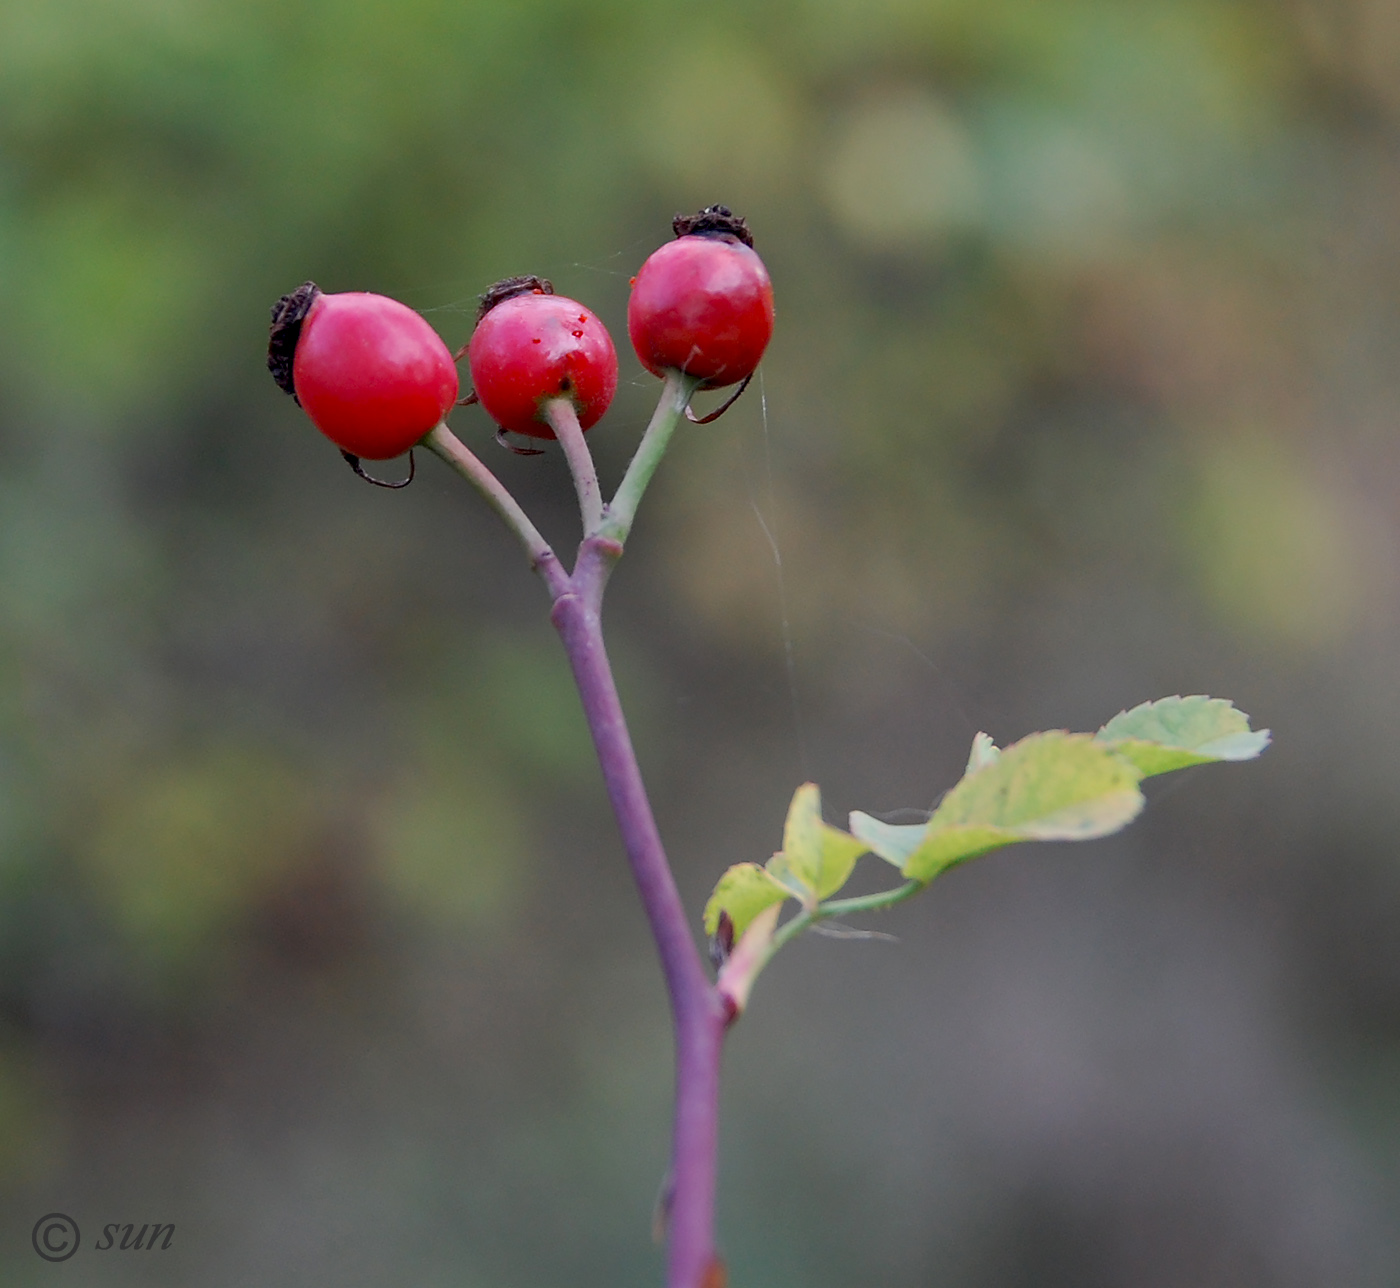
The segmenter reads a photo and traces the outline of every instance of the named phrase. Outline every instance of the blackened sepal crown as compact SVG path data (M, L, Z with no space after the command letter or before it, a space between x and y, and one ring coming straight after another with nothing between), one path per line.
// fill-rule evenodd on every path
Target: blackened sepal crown
M550 281L533 275L524 275L505 278L493 284L481 297L476 319L478 323L494 308L506 300L525 293L554 294L554 289Z
M298 403L293 381L293 362L302 324L315 300L321 293L315 283L308 281L289 294L283 295L272 308L267 366L278 386Z
M735 215L728 207L721 205L712 205L693 215L677 215L673 221L672 228L677 238L689 235L732 236L752 250L754 242L745 218Z

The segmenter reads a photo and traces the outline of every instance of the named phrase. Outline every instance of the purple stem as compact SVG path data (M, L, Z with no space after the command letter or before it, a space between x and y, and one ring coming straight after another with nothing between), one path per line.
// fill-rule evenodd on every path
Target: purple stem
M669 866L647 796L605 650L600 615L602 591L621 546L603 537L586 538L567 588L556 592L551 616L569 658L607 788L638 890L658 949L673 1014L677 1060L668 1251L668 1288L706 1288L723 1282L714 1249L714 1213L717 1172L719 1069L727 1015L719 994L709 981Z
M677 1058L676 1092L669 1213L668 1288L723 1288L724 1270L714 1251L714 1213L717 1170L719 1068L725 1028L734 1011L708 979L662 847L606 655L600 617L603 592L641 496L696 383L671 372L660 404L610 510L600 505L596 475L581 431L567 402L551 404L552 420L568 451L587 530L573 573L568 573L523 510L485 465L441 423L423 441L478 490L521 542L553 599L552 619L564 642L634 877L657 944L673 1013Z

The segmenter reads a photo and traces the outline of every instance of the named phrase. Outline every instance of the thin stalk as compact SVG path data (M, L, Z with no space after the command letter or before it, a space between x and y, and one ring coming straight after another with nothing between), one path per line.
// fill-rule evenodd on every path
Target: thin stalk
M599 527L603 512L603 503L595 465L588 447L573 404L568 398L550 399L545 405L544 413L563 448L574 482L579 502L585 536L593 534Z
M824 920L857 913L887 909L909 898L925 889L927 884L913 879L896 888L867 895L827 901L819 905L820 920Z
M889 908L923 890L926 883L911 880L899 887L869 895L824 902L811 909L805 909L780 926L774 934L763 964L792 939L818 922L846 915Z
M726 1016L717 992L708 980L656 826L606 654L596 602L573 588L556 598L552 616L568 656L631 868L658 950L673 1013L677 1062L672 1154L673 1185L668 1238L668 1288L703 1288L714 1271L714 1197L717 1179L719 1070Z
M539 573L555 598L568 588L568 577L551 548L515 499L488 468L460 441L444 423L439 423L421 442L472 484L519 540L527 553L532 569Z
M605 511L599 534L621 543L626 541L640 501L700 380L676 370L669 370L660 400L620 486Z

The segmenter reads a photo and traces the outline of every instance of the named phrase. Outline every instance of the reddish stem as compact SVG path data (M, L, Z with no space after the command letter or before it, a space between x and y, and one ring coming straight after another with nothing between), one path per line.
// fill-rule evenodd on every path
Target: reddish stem
M587 530L573 573L568 573L516 501L487 468L441 423L423 441L478 489L520 541L554 601L551 615L568 655L630 865L658 948L673 1015L677 1061L668 1252L668 1288L720 1288L725 1272L714 1251L714 1215L717 1172L719 1075L724 1032L732 1011L710 983L671 872L651 809L607 658L600 618L603 593L640 499L696 382L671 372L656 413L610 508L598 505L596 475L570 406L552 404L578 485Z
M568 655L608 792L637 886L658 950L672 1008L677 1056L676 1093L672 1158L673 1187L668 1240L668 1288L703 1288L714 1267L714 1212L717 1171L719 1071L726 1017L718 992L710 983L670 869L647 796L605 650L599 612L603 585L618 551L616 543L592 537L584 541L567 589L556 595L551 616Z

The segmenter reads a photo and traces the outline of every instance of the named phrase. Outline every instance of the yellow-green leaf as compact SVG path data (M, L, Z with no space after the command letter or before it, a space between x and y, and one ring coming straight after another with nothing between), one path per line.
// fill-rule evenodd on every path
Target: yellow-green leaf
M704 910L704 929L709 936L716 933L721 912L727 912L733 924L735 939L739 939L756 916L770 906L794 895L762 867L753 863L742 863L730 867L720 878Z
M1114 717L1098 731L1096 738L1133 762L1143 778L1196 764L1253 759L1259 755L1270 742L1270 730L1251 731L1249 717L1227 700L1195 695L1187 697L1176 696L1141 704Z
M770 860L768 867L771 874L789 888L809 906L839 890L847 881L857 858L869 848L864 841L826 823L821 817L820 794L816 784L807 783L797 789L791 803L784 828L783 849Z
M922 842L907 856L902 871L913 880L927 881L948 866L1000 846L1026 840L1092 839L1117 831L1137 815L1143 805L1136 767L1090 735L1054 731L1029 735L962 779L946 796L928 823Z

